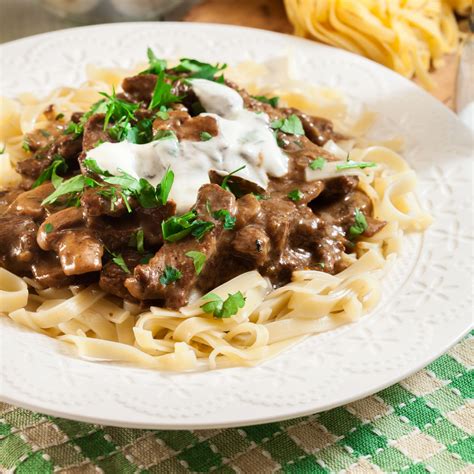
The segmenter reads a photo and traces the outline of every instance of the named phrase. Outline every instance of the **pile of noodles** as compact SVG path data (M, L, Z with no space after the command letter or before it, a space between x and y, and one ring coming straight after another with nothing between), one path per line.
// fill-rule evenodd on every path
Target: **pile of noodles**
M432 87L432 81L428 74L431 67L440 67L444 54L454 52L458 45L460 34L454 13L466 14L472 5L473 0L284 0L288 16L294 26L296 35L311 38L365 56L382 64L409 78L416 76L425 87Z

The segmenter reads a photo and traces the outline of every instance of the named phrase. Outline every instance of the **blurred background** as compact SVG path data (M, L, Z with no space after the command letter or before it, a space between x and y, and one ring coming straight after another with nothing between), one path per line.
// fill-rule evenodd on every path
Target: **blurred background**
M387 2L383 0L327 0L323 1L278 0L51 0L0 0L0 43L39 33L83 25L124 21L193 21L241 25L297 35L349 50L373 59L418 82L449 107L459 109L472 100L474 79L473 74L474 63L472 42L469 42L469 16L472 24L472 0L408 0ZM463 45L465 53L460 61Z

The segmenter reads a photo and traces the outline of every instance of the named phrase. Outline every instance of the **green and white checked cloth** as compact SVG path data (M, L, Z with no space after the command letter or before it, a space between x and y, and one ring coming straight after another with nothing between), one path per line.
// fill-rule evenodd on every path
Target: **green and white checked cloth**
M474 364L474 332L450 351L423 370L399 383L365 399L319 414L277 423L232 429L181 431L123 429L82 423L43 415L0 403L0 472L39 474L54 472L68 473L175 473L198 472L233 473L266 473L274 472L297 473L343 472L352 474L386 472L425 473L474 473L474 375L471 369Z

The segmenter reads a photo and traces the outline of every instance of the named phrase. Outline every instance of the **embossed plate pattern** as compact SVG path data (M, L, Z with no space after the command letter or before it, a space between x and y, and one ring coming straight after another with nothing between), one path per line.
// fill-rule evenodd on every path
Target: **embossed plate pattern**
M446 350L468 330L471 324L472 304L472 137L452 112L410 82L381 66L357 56L290 36L244 28L201 24L165 23L136 23L78 28L36 36L1 46L1 93L12 97L26 91L44 93L59 85L78 85L84 78L85 64L130 66L143 57L147 46L152 46L160 57L189 56L211 61L239 62L243 60L261 61L288 51L295 56L302 79L337 88L379 113L378 134L400 134L406 138L406 157L419 174L421 199L435 217L434 225L424 234L408 236L402 254L385 280L383 300L372 314L357 323L326 334L311 337L269 362L255 368L238 368L197 373L169 374L111 364L90 362L78 359L60 342L18 327L5 317L0 320L1 333L0 390L4 401L53 415L112 425L148 428L209 428L259 423L298 416L331 408L372 393L399 380L425 365Z

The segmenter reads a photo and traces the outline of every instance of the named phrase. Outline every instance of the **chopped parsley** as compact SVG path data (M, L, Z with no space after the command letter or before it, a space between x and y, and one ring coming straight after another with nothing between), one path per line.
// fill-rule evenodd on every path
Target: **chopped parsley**
M65 181L62 181L55 191L43 200L41 204L43 206L54 203L59 198L65 195L74 195L71 197L78 197L78 194L83 192L85 187L96 187L100 184L92 178L81 175L77 175Z
M57 172L60 168L63 172L67 171L67 165L64 159L61 155L57 154L54 158L50 165L43 171L35 181L32 186L32 189L40 185L46 181L51 180L55 188L58 188L61 183L63 178L57 175Z
M270 199L268 197L263 194L253 193L252 193L258 201L263 200L265 200Z
M5 143L0 150L0 155L5 153L6 147Z
M197 275L199 275L201 272L205 263L206 259L206 255L203 253L199 251L190 251L185 254L185 255L193 260L193 264Z
M221 184L221 187L226 190L230 192L231 192L231 190L228 184L228 180L229 180L231 176L244 169L245 167L246 169L246 165L244 165L239 168L232 171L225 176Z
M119 121L121 120L125 122L135 119L135 113L139 107L139 104L128 102L122 99L117 98L115 90L114 88L111 95L101 91L100 94L106 98L100 107L106 108L103 129L106 130L110 120ZM95 113L97 113L96 109Z
M159 184L155 187L144 178L138 179L121 170L119 175L112 175L108 172L100 168L95 160L91 159L87 159L82 162L86 168L101 176L103 181L109 184L121 186L124 197L135 197L143 208L151 208L156 207L160 204L165 205L168 199L169 194L174 181L174 174L172 170L168 169ZM123 201L128 203L127 198Z
M164 271L159 280L160 283L165 286L178 280L182 277L182 275L181 271L180 271L174 267L170 266L166 266Z
M228 294L228 297L224 300L218 295L214 293L210 293L202 298L204 300L210 300L200 307L205 312L212 315L216 318L228 318L236 314L239 310L245 306L245 301L246 299L240 291L233 294Z
M259 96L251 96L255 99L263 103L265 103L270 105L275 108L278 107L279 99L280 98L276 96L271 98L261 95Z
M56 121L58 121L64 118L64 114L62 113L60 113L56 115L55 120Z
M175 242L182 239L190 234L198 240L199 240L214 227L214 223L207 221L203 221L197 218L196 211L192 210L187 213L180 216L173 216L162 222L162 232L164 240L170 242Z
M200 78L209 80L213 80L219 82L223 82L223 76L221 75L216 78L215 75L223 70L228 66L225 64L216 64L214 65L207 63L202 62L195 59L181 58L179 65L173 68L172 71L176 73L183 72L190 73L189 78Z
M140 260L139 263L142 264L147 264L154 255L155 254L150 253L146 253Z
M128 267L125 262L124 258L123 257L120 253L118 254L109 251L113 258L112 259L113 263L120 267L123 272L127 273L131 273Z
M365 215L357 208L356 208L354 213L355 223L349 229L349 237L352 239L364 233L367 228L368 228L368 224Z
M375 162L356 162L348 160L348 161L342 164L340 164L336 166L336 170L340 170L356 168L357 168L361 169L378 166Z
M52 224L50 223L46 223L44 227L44 231L48 234L53 231L54 228Z
M213 138L213 136L209 133L205 131L203 131L200 133L200 137L201 141L207 141Z
M139 229L136 233L135 235L136 241L136 246L137 250L139 253L143 253L145 252L144 247L144 233L143 229Z
M270 123L271 128L275 130L279 130L285 133L295 135L304 135L305 133L300 119L294 114L293 114L288 117L283 119L283 118L274 121Z
M182 97L174 95L171 91L173 86L165 81L165 74L162 70L158 75L158 76L153 93L152 98L149 105L149 109L161 108L175 102L179 102L182 98Z
M155 141L161 140L172 139L177 140L177 138L176 133L172 130L166 129L168 130L161 130L161 129L157 131L153 137L154 142Z
M31 152L31 149L29 144L25 139L22 144L22 149L27 152Z
M295 202L296 202L300 201L303 197L303 193L298 189L296 189L288 193L288 198Z
M313 170L321 170L324 166L326 163L326 159L323 157L319 156L309 164L309 167Z
M233 217L228 210L224 209L221 209L213 213L213 217L222 221L224 229L228 230L232 230L234 228L236 221L236 217Z
M147 50L147 55L149 64L148 68L139 74L155 74L157 75L166 70L167 65L167 61L163 59L157 58L152 49L148 47Z
M166 106L162 105L159 110L156 114L156 116L163 120L165 120L169 119L169 115L168 110Z

